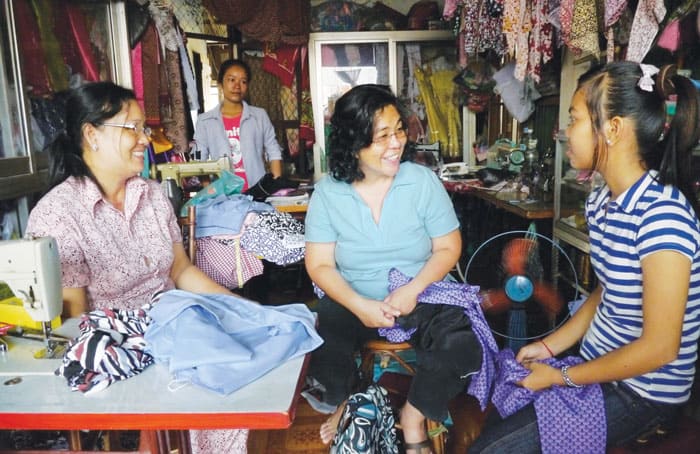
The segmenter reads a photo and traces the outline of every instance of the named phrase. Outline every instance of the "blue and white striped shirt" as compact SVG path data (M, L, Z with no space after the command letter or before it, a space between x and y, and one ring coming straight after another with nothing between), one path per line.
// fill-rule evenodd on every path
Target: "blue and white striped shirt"
M623 346L640 337L643 325L642 298L643 287L641 261L649 255L662 250L678 251L692 261L689 293L683 323L680 350L677 359L653 371L624 381L643 397L665 403L681 403L688 400L694 376L698 337L700 329L700 224L692 208L683 194L676 187L660 185L655 179L657 172L649 171L632 186L615 200L610 200L611 193L607 185L589 194L585 207L591 250L591 262L603 289L601 302L581 345L581 355L587 359L593 359Z

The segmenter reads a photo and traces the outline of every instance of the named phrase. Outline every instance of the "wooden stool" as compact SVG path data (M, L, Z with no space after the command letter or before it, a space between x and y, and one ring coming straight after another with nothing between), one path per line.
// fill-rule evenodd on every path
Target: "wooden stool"
M370 340L365 343L361 350L361 371L363 378L373 382L375 357L379 355L381 367L387 367L390 359L394 360L399 364L411 375L415 375L415 369L402 358L399 353L413 348L408 342L394 343L382 340ZM432 444L432 452L435 454L444 454L446 443L446 431L440 422L426 419L426 429Z

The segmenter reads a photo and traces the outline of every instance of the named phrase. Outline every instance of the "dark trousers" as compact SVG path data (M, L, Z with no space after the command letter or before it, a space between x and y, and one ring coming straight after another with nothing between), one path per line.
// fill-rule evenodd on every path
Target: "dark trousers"
M471 324L461 308L452 306L420 304L413 313L401 319L402 326L418 328L416 332L409 341L416 351L416 371L408 396L408 401L430 419L441 421L446 419L449 400L464 390L469 380L468 375L481 367L481 349L471 329ZM315 308L318 315L318 331L325 342L312 355L309 374L326 387L325 402L334 405L339 404L355 391L358 378L358 371L355 354L367 340L379 338L376 328L367 328L351 312L329 298L324 296Z

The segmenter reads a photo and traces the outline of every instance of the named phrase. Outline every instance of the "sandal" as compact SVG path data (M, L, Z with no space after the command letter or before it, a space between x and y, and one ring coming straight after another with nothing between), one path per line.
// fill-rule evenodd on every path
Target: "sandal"
M420 442L410 443L404 443L405 452L414 451L418 454L422 454L424 448L428 448L432 454L432 446L431 441L427 439Z

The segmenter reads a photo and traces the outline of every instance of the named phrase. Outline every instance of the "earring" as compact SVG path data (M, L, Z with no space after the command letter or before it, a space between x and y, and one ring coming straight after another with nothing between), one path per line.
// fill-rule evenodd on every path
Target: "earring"
M606 139L606 143L607 145L611 145L612 141L610 139Z
M96 143L92 143L91 146L92 150L96 152L98 149L98 145Z

